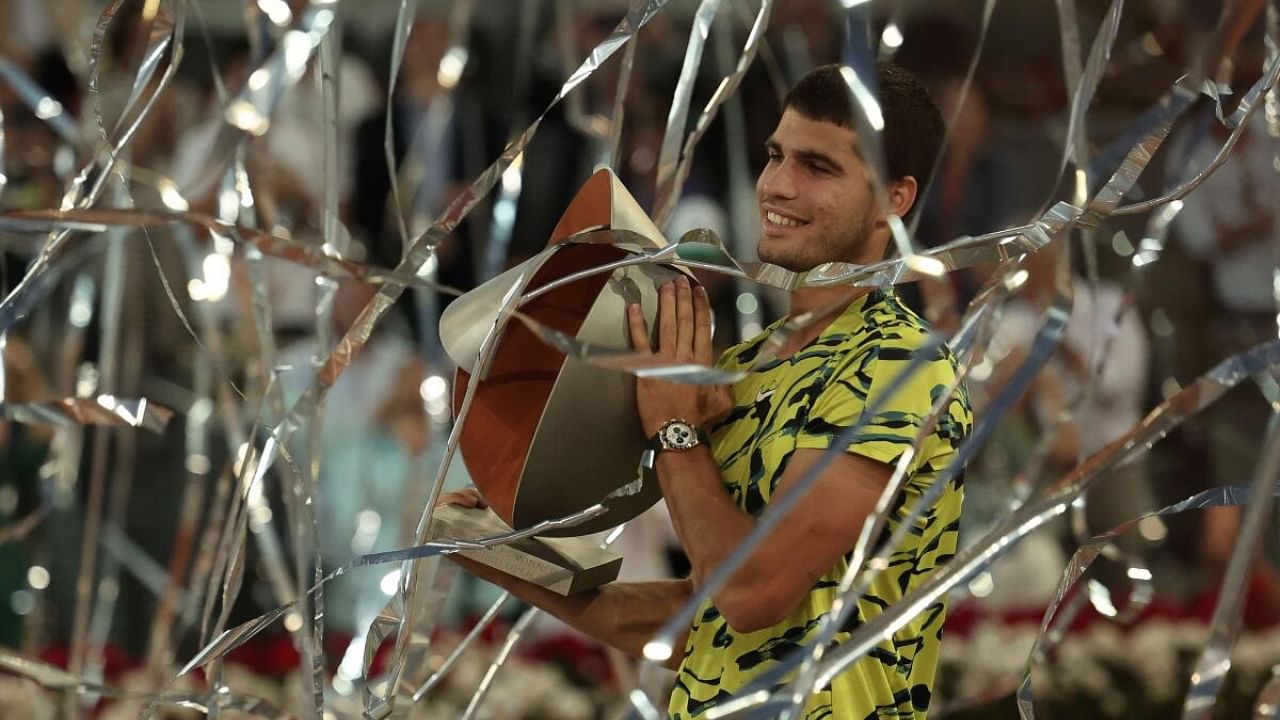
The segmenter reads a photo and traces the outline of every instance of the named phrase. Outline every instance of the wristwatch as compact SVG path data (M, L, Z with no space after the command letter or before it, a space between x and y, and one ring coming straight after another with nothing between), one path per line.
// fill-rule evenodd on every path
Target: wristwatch
M674 418L664 423L654 436L650 438L646 449L642 457L642 465L647 469L653 469L656 465L656 460L658 453L663 451L686 452L704 442L704 436L700 428L682 419Z

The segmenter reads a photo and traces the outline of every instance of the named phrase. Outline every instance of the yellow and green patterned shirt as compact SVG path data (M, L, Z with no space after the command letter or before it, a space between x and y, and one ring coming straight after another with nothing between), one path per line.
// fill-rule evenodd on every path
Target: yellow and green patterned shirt
M727 491L742 510L757 517L769 503L792 453L799 448L827 450L844 429L859 423L866 408L886 400L846 450L893 466L909 447L937 397L955 380L955 358L941 345L890 398L881 398L917 352L924 351L929 332L921 318L903 306L892 291L875 291L854 301L819 337L789 358L767 361L732 386L734 408L711 432L711 448ZM750 633L734 633L709 600L695 615L669 706L671 720L690 720L737 693L793 650L809 642L832 605L848 556L823 575L789 617L774 626ZM923 719L929 706L946 606L941 599L812 697L805 708L805 720ZM846 626L835 637L836 643L921 583L955 553L963 490L959 473L894 552L889 569L879 574ZM894 532L917 500L950 462L972 425L967 395L962 388L953 395L919 455L911 462L909 479L890 515L888 533ZM758 336L726 351L717 366L737 371L751 367L774 324Z

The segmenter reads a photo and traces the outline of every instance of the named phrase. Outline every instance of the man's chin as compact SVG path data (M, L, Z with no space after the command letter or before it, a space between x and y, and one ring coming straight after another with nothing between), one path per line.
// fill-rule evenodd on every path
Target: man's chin
M764 252L763 248L759 255L761 262L771 264L796 273L803 273L812 269L821 263L804 262L796 258Z

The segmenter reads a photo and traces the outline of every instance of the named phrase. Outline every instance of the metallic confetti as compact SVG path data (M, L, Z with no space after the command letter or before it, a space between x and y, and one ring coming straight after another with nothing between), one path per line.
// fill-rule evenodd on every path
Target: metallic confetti
M548 112L562 102L615 164L622 146L624 98L636 57L635 34L667 5L665 0L636 1L616 28L568 77L552 101L437 218L420 198L404 203L399 183L410 184L445 140L445 123L427 124L397 172L394 161L389 91L384 146L404 260L392 270L353 260L338 210L337 64L343 31L334 0L320 0L292 10L283 3L246 3L246 23L253 55L245 88L229 98L215 74L221 124L198 165L221 192L216 212L196 212L171 179L132 164L131 145L167 90L183 57L187 10L200 4L155 0L140 12L144 41L121 78L105 72L106 41L129 6L118 0L108 3L96 20L87 65L86 121L75 117L12 61L0 57L0 78L74 157L59 206L0 213L7 248L23 247L35 258L18 286L0 300L0 340L36 309L65 276L85 281L82 248L105 247L100 297L88 300L90 318L103 333L96 388L86 393L62 387L43 400L2 403L4 419L56 428L46 480L61 493L74 496L85 427L96 426L85 477L86 523L69 671L0 652L0 669L64 693L64 709L74 715L87 697L125 698L147 702L146 717L163 705L274 718L288 713L226 687L220 665L228 653L283 618L303 619L291 632L303 657L308 717L326 712L323 587L335 577L374 565L401 564L397 591L352 648L361 651L365 714L376 719L425 699L507 601L500 598L466 639L434 667L430 638L456 571L438 558L464 549L499 545L552 528L572 527L601 513L609 501L530 529L484 538L440 538L430 533L431 517L479 376L474 372L433 484L426 477L409 503L422 510L414 535L389 552L366 552L329 573L322 572L315 513L325 396L405 289L414 290L427 328L436 314L436 293L458 295L435 280L436 253L466 218L499 186L481 275L495 275L508 251L513 219L526 149ZM900 257L865 266L831 263L802 274L747 260L741 236L729 248L710 230L696 231L661 249L617 231L584 233L569 242L617 244L632 254L526 293L527 276L497 298L474 340L474 370L483 370L506 323L518 321L549 346L582 362L639 376L696 384L731 383L741 376L700 365L659 363L647 355L590 344L529 317L520 308L543 293L591 275L649 262L719 273L749 291L839 286L884 287L992 262L1001 265L949 341L961 362L953 393L986 351L1001 310L1025 278L1020 257L1082 240L1113 216L1153 213L1133 260L1135 273L1160 259L1165 231L1185 199L1231 156L1258 106L1277 102L1276 9L1270 6L1267 67L1231 113L1224 111L1224 87L1210 80L1262 7L1260 0L1231 3L1186 76L1120 134L1115 151L1089 155L1089 111L1107 70L1125 12L1123 0L1112 0L1085 57L1074 0L1056 0L1068 102L1059 168L1074 183L1065 202L1047 198L1041 211L1017 225L916 253L901 221L890 220ZM985 537L836 648L823 648L884 564L896 540L879 541L907 463L938 413L929 416L860 535L836 606L810 645L711 716L795 714L812 692L933 600L983 569L1026 534L1073 506L1107 469L1128 461L1251 375L1263 382L1280 362L1280 344L1272 342L1228 359L1171 397L1134 429L1053 483L1021 478L1030 497ZM175 412L141 396L117 398L124 373L137 373L120 298L132 282L121 252L143 235L172 305L202 352L186 418L186 474L173 554L164 565L136 554L119 516L128 485L106 486L106 477L130 475L132 428L161 434ZM313 80L323 99L324 172L319 242L295 239L265 221L272 190L252 179L250 142L278 131L276 112L288 93ZM680 200L697 144L736 91L757 54L771 56L764 39L773 3L761 0L740 53L717 63L723 79L686 136L693 91L710 31L727 33L717 0L702 0L696 7L659 154L654 216L661 227ZM1185 717L1207 716L1230 664L1245 576L1271 496L1263 492L1280 453L1272 431L1251 495L1238 488L1209 491L1145 517L1210 507L1249 504L1188 698ZM159 666L185 665L172 679L205 667L211 685L207 693L123 691L100 681L102 651L115 607L91 583L125 570L140 578L160 598L147 656ZM223 259L243 258L250 280L243 320L254 325L242 392L218 320L207 303L196 303L191 325L168 281L149 230L170 231L192 279L207 255L195 238L210 238ZM317 352L310 385L296 403L287 404L277 380L274 323L264 272L268 260L283 259L317 274ZM1175 124L1202 97L1208 97L1227 136L1206 168L1145 199L1122 203ZM972 457L1058 345L1073 303L1062 259L1055 296L1043 313L1030 352L938 483L938 489ZM1089 595L1070 595L1088 566L1138 519L1084 541L1065 573L1017 694L1021 714L1033 717L1029 667L1044 658ZM872 48L865 46L871 3L846 3L848 79L873 170L880 167ZM802 495L799 491L767 508L754 533L651 644L653 658L668 654L699 600L715 590ZM607 132L573 91L625 46ZM340 279L378 285L378 292L349 332L331 343L331 303ZM452 78L440 100L451 103L467 58L473 1L452 8L449 47L437 73ZM535 613L530 610L512 628L463 715L483 715L483 703ZM278 608L228 629L232 606L258 569ZM287 513L287 547L272 524L256 528L268 477L280 477ZM517 94L528 91L537 2L520 5ZM392 47L391 86L396 84L416 6L401 0ZM773 334L762 360L825 313L788 318ZM44 506L0 531L0 543L23 538L48 518ZM1274 717L1280 701L1280 675L1273 675L1256 699L1256 717ZM208 468L216 428L236 455L232 468ZM973 79L995 1L985 0L979 42L965 73L962 96ZM136 209L129 191L134 186L157 190L168 210ZM397 637L388 672L371 678L373 653L392 634ZM176 642L198 626L200 649L185 663L175 657ZM1074 412L1081 421L1101 368L1095 365ZM6 160L5 118L0 117L0 192L7 191ZM124 106L108 122L103 100L108 83ZM659 714L637 690L628 694L641 717ZM679 251L697 243L718 260L682 258ZM1126 558L1132 580L1149 583L1150 571ZM261 569L247 566L250 535L262 553ZM835 456L833 450L800 484L801 492ZM936 498L934 491L911 508L915 518ZM429 339L424 354L442 360L441 347ZM88 319L70 331L80 344ZM105 549L101 573L94 566L99 544ZM732 11L751 17L747 4L733 3Z

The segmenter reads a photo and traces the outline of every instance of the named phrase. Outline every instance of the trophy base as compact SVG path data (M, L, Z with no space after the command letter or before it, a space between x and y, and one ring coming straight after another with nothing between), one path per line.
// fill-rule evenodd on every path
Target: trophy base
M491 548L462 550L459 555L564 596L592 589L617 580L623 557L602 548L595 542L577 537L541 538L534 537ZM433 539L475 539L511 532L510 528L489 508L465 508L454 505L443 505L434 509Z

